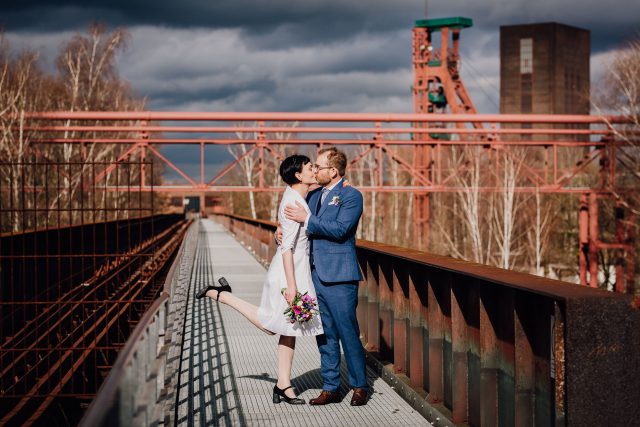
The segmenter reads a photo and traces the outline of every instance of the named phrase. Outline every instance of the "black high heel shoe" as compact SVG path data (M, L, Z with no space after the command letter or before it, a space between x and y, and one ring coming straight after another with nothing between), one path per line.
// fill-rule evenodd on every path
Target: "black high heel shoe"
M216 301L219 300L219 297L222 292L227 292L231 293L232 291L231 287L227 281L224 277L220 277L218 281L221 286L210 285L203 289L199 291L196 295L196 299L201 299L205 296L207 292L211 290L215 290L219 293L217 293Z
M218 287L219 290L224 291L231 292L231 287L226 278L222 277L221 276L218 280L220 287Z
M273 403L276 404L280 403L283 399L287 404L305 404L306 402L305 400L297 397L293 398L288 397L284 392L293 386L286 387L285 389L280 389L274 384L273 393Z

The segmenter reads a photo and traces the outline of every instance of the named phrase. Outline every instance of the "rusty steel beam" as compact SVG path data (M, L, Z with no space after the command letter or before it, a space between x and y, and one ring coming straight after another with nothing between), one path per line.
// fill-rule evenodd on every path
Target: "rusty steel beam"
M343 113L255 112L161 112L139 111L121 112L77 111L73 112L63 111L51 111L49 112L28 112L24 114L25 119L42 120L83 120L116 121L229 121L237 122L258 121L270 122L274 121L323 122L381 122L418 123L443 122L443 116L439 114L391 113ZM455 114L447 117L447 121L459 123L471 122L492 123L546 123L550 124L559 123L563 124L570 123L582 124L597 123L604 123L604 119L613 124L626 123L630 120L623 116L568 115L542 114Z
M195 193L200 191L213 192L283 192L285 187L267 187L259 188L255 187L226 185L215 186L201 185L197 184L196 186L186 185L169 185L149 187L131 187L130 191L133 193L142 192L156 192L160 193L169 192L183 192L187 194L191 192ZM441 186L437 185L429 186L396 186L384 185L382 186L364 186L358 187L359 190L366 193L370 192L389 193L407 192L411 193L416 192L431 192L435 193L468 192L473 190L449 186ZM539 188L525 187L516 187L512 190L517 193L532 193L539 192L543 194L573 194L578 195L587 192L607 196L611 193L605 190L595 191L590 187L557 188L555 185L548 185ZM489 193L503 191L503 187L483 187L476 190L481 193ZM124 187L121 187L109 185L102 188L103 190L113 192L123 191ZM40 188L26 188L26 192L44 191ZM619 191L618 194L624 194L634 191L630 189L629 190Z
M148 250L160 241L176 233L182 224L177 224L144 242L132 251L117 259L117 263L112 264L106 263L107 270L98 270L93 277L84 282L85 289L81 286L76 287L68 293L61 296L55 301L50 302L51 309L45 311L31 320L20 330L14 333L12 337L0 345L2 351L18 346L33 337L32 345L28 347L37 347L37 344L53 331L72 314L82 304L86 304L91 301L90 297L97 293L101 288L112 281L133 262L138 261L138 250ZM4 367L0 373L0 378L8 372L28 353L23 353L18 359L14 359L9 363L3 363ZM45 325L49 329L44 331L37 330L39 325ZM40 301L29 303L37 305L49 303L45 301ZM75 302L74 297L82 294L82 298ZM11 301L11 305L19 305L20 301ZM98 303L104 303L104 300L99 300ZM157 255L153 253L152 257Z
M432 133L466 135L520 135L524 134L539 135L612 135L611 130L606 128L600 129L573 129L551 128L542 129L516 128L454 128L422 127L390 128L376 127L372 128L362 127L351 128L347 127L281 127L267 126L263 127L243 126L221 126L217 127L207 126L124 126L120 125L104 126L28 126L23 129L38 132L86 132L97 133L101 132L120 133L146 132L151 133L215 133L232 134L238 132L250 132L296 134L385 134L428 134ZM443 116L440 122L447 123L447 116Z
M489 142L485 140L430 140L385 139L383 141L386 145L403 146L423 145L428 146L438 145L445 146L482 146L493 145L501 147L506 146L528 146L544 148L548 146L561 147L591 147L600 148L605 147L611 143L599 141L567 141L551 139L542 141L527 139L493 141ZM196 138L174 138L165 137L161 138L148 138L145 142L149 144L162 145L226 145L255 144L256 139L246 139L228 138L230 139L200 137ZM123 136L119 138L74 137L64 138L44 137L31 139L32 143L41 145L52 144L67 144L71 143L78 144L84 143L97 144L117 144L121 145L138 144L141 139ZM342 146L347 145L370 145L373 140L335 138L331 137L302 139L294 138L285 140L267 136L264 141L270 145L299 145L318 146L322 144L338 145Z
M38 369L38 365L47 363L49 355L54 353L58 355L53 365L47 365L49 369L46 373L40 375L39 379L27 393L21 394L21 398L9 413L5 414L0 423L6 423L19 414L24 407L37 396L44 397L35 411L30 413L24 425L31 425L39 420L49 405L84 362L89 355L98 348L109 348L97 345L100 340L123 315L130 310L131 304L141 300L135 297L142 294L157 273L177 247L188 224L184 221L176 225L176 229L167 229L163 234L165 238L158 236L152 239L155 244L162 243L162 247L158 249L153 257L145 261L143 265L135 270L135 274L119 287L117 292L108 300L101 303L106 309L105 313L95 312L100 318L87 318L79 336L75 335L75 340L70 347L58 346L46 349L48 354L40 358L30 370ZM56 384L53 389L45 388L52 378L57 378ZM53 313L46 313L51 315L53 323L61 321L60 317ZM128 262L119 265L123 267L138 260L133 258ZM132 281L137 282L142 286L131 286L127 284ZM69 368L65 363L69 358L73 365ZM76 358L72 355L81 350L81 356ZM64 314L74 312L73 307ZM20 359L15 359L12 363L17 363ZM34 347L30 346L28 350L33 351ZM29 353L24 351L21 356ZM101 323L104 319L106 326ZM11 393L10 387L6 392ZM64 368L64 372L58 372ZM38 391L43 388L43 392Z
M158 283L153 279L169 253L162 250L168 238L180 239L179 229L171 226L180 218L168 215L147 216L154 213L154 194L131 193L131 174L148 173L150 179L140 184L153 189L153 165L143 161L129 162L127 153L117 162L97 162L85 157L78 161L62 162L51 161L39 150L30 150L26 155L30 160L18 162L0 162L0 166L9 178L0 196L0 279L2 295L0 306L1 337L0 348L0 398L2 405L0 424L26 425L43 422L44 417L64 415L71 424L81 408L69 398L85 399L94 395L132 326L158 293ZM104 183L119 186L118 193L110 193L95 185L95 175L110 167L105 174L111 176ZM71 198L70 181L77 184L77 193ZM62 396L66 398L58 405L52 403ZM104 316L120 313L107 320Z
M409 283L408 276L409 270L408 265L401 261L396 261L393 263L392 278L393 283L392 290L393 336L393 369L396 374L407 374L409 370L409 361L410 351L408 343L409 331L408 300L409 292Z
M104 300L90 300L66 300L62 301L58 300L48 301L22 301L4 302L0 302L0 305L45 305L68 304L99 304L104 302ZM148 303L154 300L142 299L140 300L127 300L122 302L137 303Z
M138 282L148 282L160 271L160 267L169 259L171 253L175 252L187 227L186 225L182 227L182 231L172 235L171 239L159 250L155 260L149 260L142 268L148 270L140 277L143 279ZM41 403L27 421L25 425L30 425L38 421L46 409L52 402L57 392L59 392L71 378L75 371L80 368L85 359L94 350L90 348L83 351L81 358L74 363L72 367L62 378L53 390L51 394ZM108 325L98 332L97 336L92 337L92 342L96 342L107 333L108 329L129 309L129 305L125 303L112 305L109 311L103 315L103 319L108 320ZM130 286L129 289L133 291L128 293L136 296L142 293L144 288L143 286ZM90 329L93 325L90 326L83 336L73 345L75 346L82 342L84 338L89 336ZM100 322L100 318L96 323L96 329ZM16 407L17 408L25 400L23 399ZM57 364L63 362L60 359ZM64 356L69 354L68 350ZM121 308L117 312L116 308ZM115 315L109 312L113 312L117 315Z
M241 156L237 158L234 162L227 166L221 171L211 180L209 181L207 185L211 186L221 178L235 166L239 164L244 158L252 154L257 148L256 146L250 149L245 153ZM204 179L203 182L204 184Z

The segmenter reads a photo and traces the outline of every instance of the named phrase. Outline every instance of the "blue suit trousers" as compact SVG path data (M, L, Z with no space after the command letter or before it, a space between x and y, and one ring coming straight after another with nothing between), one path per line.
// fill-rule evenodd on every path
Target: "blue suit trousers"
M348 380L350 388L361 388L368 391L368 385L366 376L365 353L359 337L360 333L356 315L356 311L358 300L358 287L357 282L323 284L318 277L316 270L312 267L312 278L316 292L324 330L324 334L316 337L321 359L321 374L323 381L323 390L338 391L340 387L340 364L341 358L340 341L344 352L348 371Z

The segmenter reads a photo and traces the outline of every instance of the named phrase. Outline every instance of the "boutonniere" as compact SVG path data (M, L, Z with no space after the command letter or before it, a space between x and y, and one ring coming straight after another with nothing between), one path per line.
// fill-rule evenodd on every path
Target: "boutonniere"
M331 200L329 204L329 206L333 205L338 206L341 204L341 200L338 195L334 195Z

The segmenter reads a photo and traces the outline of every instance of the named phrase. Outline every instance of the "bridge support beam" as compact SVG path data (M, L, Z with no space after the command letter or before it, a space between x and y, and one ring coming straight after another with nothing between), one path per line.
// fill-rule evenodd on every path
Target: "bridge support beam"
M598 235L598 210L597 195L594 193L590 193L589 198L589 264L589 286L594 288L598 287L598 242L599 244Z
M445 336L445 301L443 297L444 292L441 281L436 276L433 271L429 271L429 280L427 284L428 296L428 323L429 339L428 343L429 361L429 394L428 399L429 403L440 403L444 401L444 396L445 392L444 387L444 358Z
M468 401L468 380L467 382L469 367L469 341L470 329L464 314L467 310L467 299L462 284L458 281L452 280L451 285L451 293L452 347L452 420L456 423L461 423L467 421Z
M409 268L409 315L409 366L408 375L410 379L410 386L416 389L424 389L429 382L428 371L428 354L425 350L427 330L428 314L426 300L427 302L427 293L424 281L424 275L422 270L413 266Z
M408 337L409 333L408 329L409 325L408 318L408 312L409 282L408 278L409 274L409 266L402 262L394 262L393 269L393 338L393 350L394 372L398 374L406 374L408 370Z
M606 250L615 251L613 255L615 270L615 279L614 288L615 292L632 294L636 293L635 284L635 239L637 218L626 218L627 209L619 203L614 207L615 227L612 231L616 239L612 242L602 242L599 237L600 230L599 215L599 200L603 199L611 201L611 197L593 192L582 194L580 198L579 227L579 284L596 288L600 286L598 278L600 271L610 267L599 264L599 251ZM608 271L604 271L604 276L609 277Z
M379 272L377 260L372 256L366 261L367 277L367 286L368 302L366 307L367 311L366 338L366 349L371 352L378 352L380 349L380 339L379 302Z

